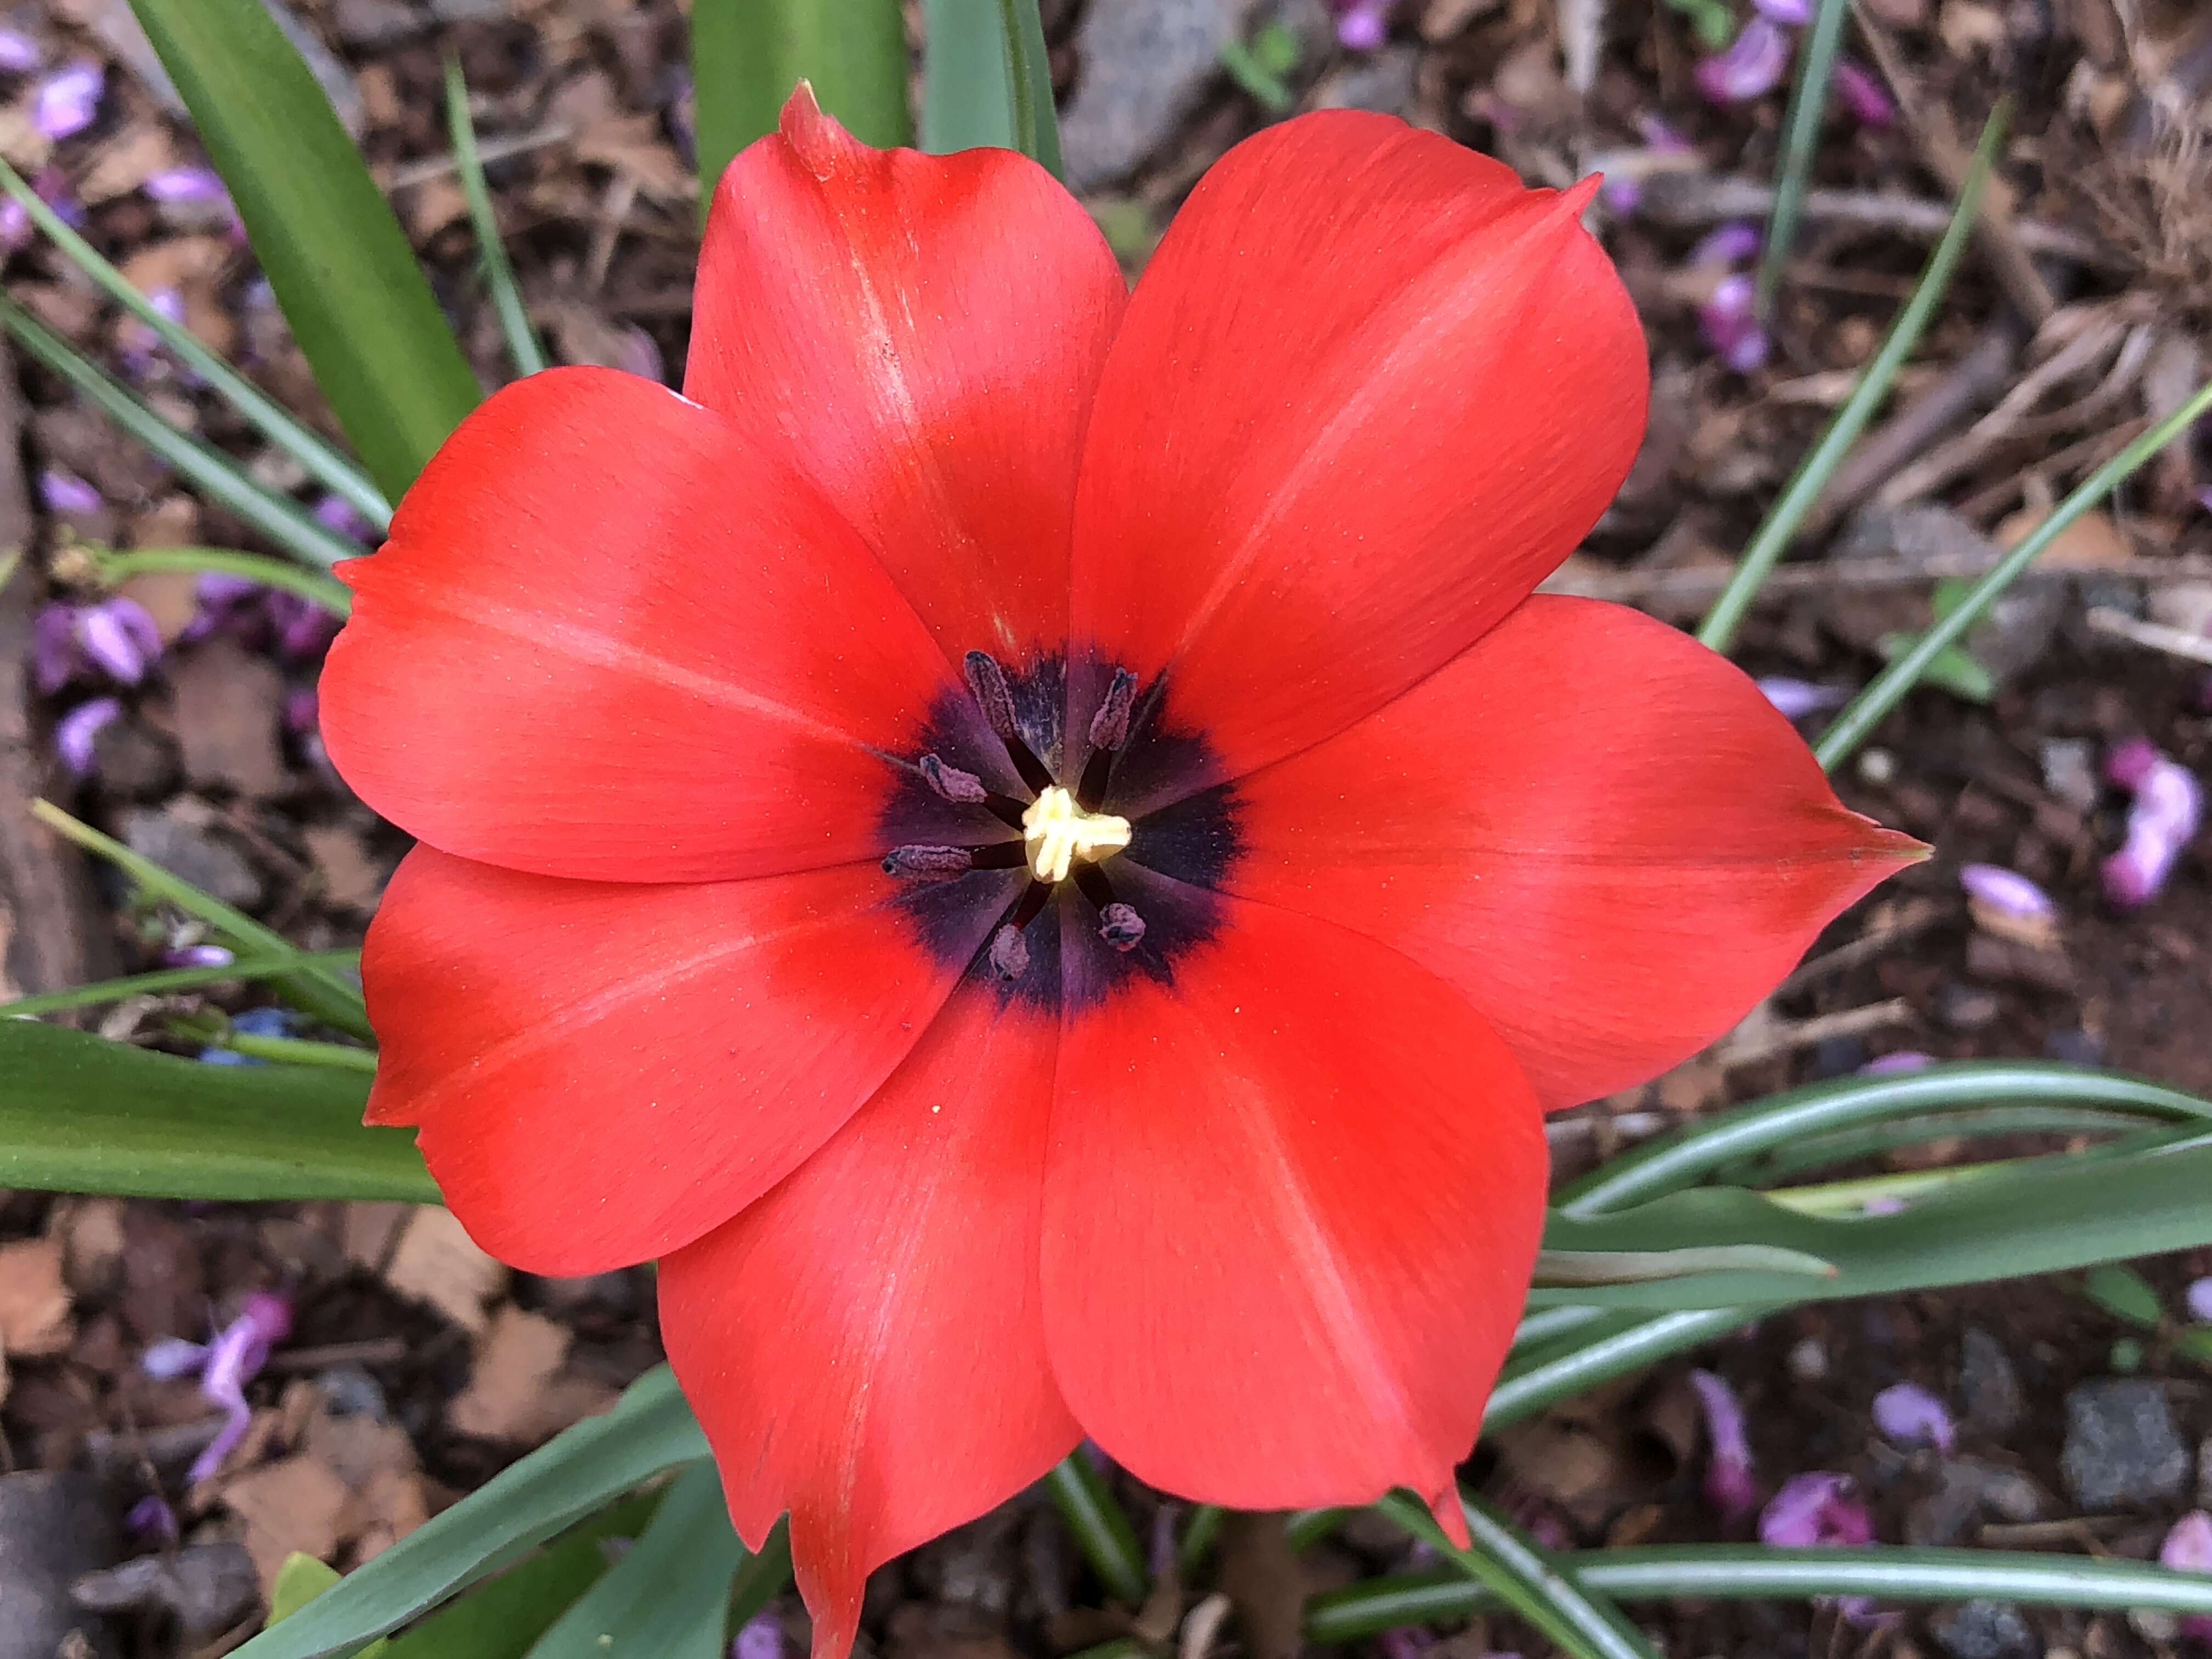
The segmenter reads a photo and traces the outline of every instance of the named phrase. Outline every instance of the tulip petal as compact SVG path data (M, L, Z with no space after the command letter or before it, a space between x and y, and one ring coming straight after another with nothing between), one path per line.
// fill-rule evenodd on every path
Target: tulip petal
M737 1529L756 1547L787 1509L796 1577L815 1620L815 1659L842 1659L853 1639L867 1573L890 1558L993 1508L1040 1477L1076 1444L1079 1433L1048 1372L1038 1307L1039 1208L1058 1026L1049 1015L974 982L956 995L904 1065L852 1121L782 1185L731 1223L661 1264L661 1323L672 1364L716 1452Z
M479 1244L509 1264L547 1276L593 1273L664 1255L701 1237L761 1196L832 1136L902 1060L951 992L963 963L925 946L894 883L872 865L704 886L579 883L520 874L419 848L401 864L369 931L363 973L370 1013L383 1041L368 1121L418 1126L420 1147L454 1212ZM969 951L996 917L981 902L937 919L945 929L969 928Z
M1082 440L1094 389L1127 295L1125 280L1097 228L1073 198L1033 161L1011 151L980 149L944 157L866 147L822 113L802 87L785 110L781 130L745 149L726 170L713 202L702 259L685 391L787 456L856 525L954 660L976 648L1021 661L1065 644L1070 526Z
M1228 877L1231 890L1358 929L1391 944L1458 988L1504 1036L1548 1109L1596 1097L1648 1079L1723 1036L1784 976L1833 916L1926 849L1841 806L1801 738L1746 675L1683 634L1622 606L1544 595L1532 599L1459 659L1358 727L1236 785L1246 855Z
M323 735L337 769L368 804L422 840L455 854L550 876L635 881L728 880L878 856L886 849L877 817L898 777L885 752L907 755L932 715L967 704L941 654L870 552L815 489L717 416L651 382L606 369L562 368L527 378L495 395L448 441L403 501L384 550L340 567L356 597L321 679Z
M1142 278L1109 361L1087 439L1073 565L1073 638L1146 681L1165 673L1169 722L1205 734L1232 776L1340 730L1449 660L1515 606L1597 520L1629 467L1643 433L1650 375L1636 313L1605 254L1577 221L1587 191L1525 191L1502 164L1386 116L1334 111L1285 121L1237 147L1196 187Z
M1121 975L1104 994L1080 981L1086 954L1066 953L1069 988L1045 1178L1043 1249L1044 1325L1053 1370L1078 1420L1108 1453L1147 1482L1194 1499L1255 1510L1370 1502L1396 1485L1440 1495L1470 1446L1524 1301L1541 1229L1547 1158L1537 1104L1504 1045L1449 987L1373 939L1270 907L1222 899L1213 936L1176 954L1170 974Z

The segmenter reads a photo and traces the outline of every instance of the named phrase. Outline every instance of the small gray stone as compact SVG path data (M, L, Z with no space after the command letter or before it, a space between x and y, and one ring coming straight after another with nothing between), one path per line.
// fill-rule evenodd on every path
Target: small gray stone
M1243 21L1240 0L1113 0L1088 6L1076 35L1079 78L1060 121L1068 185L1080 193L1127 177L1165 143L1218 72L1220 48L1236 39Z
M1314 107L1352 109L1403 116L1413 103L1419 51L1413 46L1392 46L1330 74L1315 90L1312 100Z
M231 640L218 636L175 655L168 668L185 776L195 786L232 790L253 799L283 793L290 781L277 734L286 692L282 675L273 664Z
M252 1559L239 1542L228 1540L188 1545L173 1554L142 1556L111 1568L80 1575L70 1586L70 1596L78 1607L93 1613L164 1612L174 1616L187 1643L196 1646L229 1628L259 1602L258 1577Z
M2084 812L2096 806L2102 789L2097 776L2094 745L2086 739L2050 739L2040 745L2039 758L2045 787L2055 798Z
M2190 1480L2191 1452L2181 1438L2164 1387L2150 1378L2100 1379L2078 1385L2066 1397L2067 1431L2060 1464L2069 1493L2084 1510L2099 1510L2121 1504L2147 1504L2179 1497Z
M404 0L337 0L329 13L331 26L341 40L349 46L371 49L391 46L434 27L435 21Z
M1937 1487L1911 1505L1904 1525L1907 1542L1919 1546L1945 1546L1959 1542L1970 1523L1985 1516L2015 1523L2038 1519L2043 1510L2042 1496L2033 1481L2012 1468L1978 1459L1962 1457L1947 1462L1940 1470Z
M1937 1643L1954 1659L2029 1659L2044 1652L2042 1644L2017 1607L2010 1604L1977 1599L1956 1607L1931 1621L1930 1629Z
M2004 1349L1990 1334L1978 1326L1965 1329L1960 1340L1959 1384L1966 1426L1997 1437L2009 1432L2018 1425L2024 1413L2022 1391L2016 1370Z
M225 902L245 908L258 905L264 893L260 878L241 855L168 812L142 808L125 812L121 820L122 838L129 848Z
M1946 1028L1955 1032L1970 1033L1985 1029L2002 1014L2002 1003L1996 993L1956 982L1943 984L1938 994L1936 1012L1939 1021Z
M116 1651L107 1620L71 1606L68 1586L76 1576L104 1567L114 1558L115 1529L110 1494L98 1480L75 1472L27 1471L0 1476L0 1659L54 1659L57 1653L76 1652L106 1659Z

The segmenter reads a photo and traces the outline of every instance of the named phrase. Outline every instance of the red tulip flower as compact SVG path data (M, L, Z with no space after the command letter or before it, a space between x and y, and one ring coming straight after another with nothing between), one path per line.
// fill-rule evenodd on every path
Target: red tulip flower
M1043 170L1006 151L934 157L861 146L801 94L720 181L705 244L684 394L601 368L556 368L505 389L460 428L404 500L384 550L344 568L357 602L323 681L328 749L363 799L418 837L369 933L365 982L383 1047L370 1121L411 1126L454 1211L486 1249L534 1273L585 1274L657 1258L666 1346L718 1455L737 1528L756 1545L784 1510L822 1655L845 1651L871 1568L1014 1495L1088 1436L1139 1478L1187 1497L1260 1510L1449 1491L1516 1325L1540 1238L1547 1169L1540 1114L1644 1080L1718 1037L1781 978L1828 919L1920 849L1840 807L1794 731L1735 667L1626 608L1530 593L1600 516L1639 445L1649 380L1632 306L1578 216L1589 191L1525 191L1502 165L1378 115L1310 114L1241 144L1194 191L1133 295L1091 220Z

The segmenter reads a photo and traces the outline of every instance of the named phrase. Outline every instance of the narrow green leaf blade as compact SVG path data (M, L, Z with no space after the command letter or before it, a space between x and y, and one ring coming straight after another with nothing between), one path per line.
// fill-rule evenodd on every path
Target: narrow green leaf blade
M198 340L187 329L165 314L65 222L4 161L0 161L0 182L45 234L97 285L155 332L180 364L203 378L234 410L381 530L388 526L392 508L382 495L355 464Z
M143 995L163 994L224 983L244 983L294 975L307 967L358 968L360 951L291 954L264 959L242 958L220 967L161 969L1 1003L0 1016L21 1018L70 1011Z
M446 68L448 128L479 249L481 264L517 372L526 377L547 367L544 352L532 327L502 240L478 149L474 125L469 109L467 88L459 58L448 58Z
M1849 9L1848 0L1817 0L1816 13L1804 34L1787 116L1774 195L1757 282L1758 307L1762 315L1770 313L1784 264L1793 248Z
M67 382L122 428L147 447L201 492L298 558L324 568L361 553L362 549L318 522L295 501L256 483L234 459L165 422L135 393L13 301L0 296L0 325L35 359Z
M1132 1611L1142 1606L1149 1591L1149 1576L1133 1523L1079 1449L1057 1464L1047 1477L1048 1490L1093 1571L1113 1595Z
M234 200L293 332L349 439L387 498L396 501L453 428L481 400L481 390L392 211L314 78L259 0L131 0L132 8L185 101Z
M718 1472L710 1462L685 1469L668 1491L650 1525L621 1560L556 1620L530 1651L530 1659L723 1659L732 1579L747 1553L731 1528Z
M1062 161L1041 15L1036 0L927 0L922 119L923 146L937 155L988 146L1020 150L1060 176Z
M344 618L350 615L350 592L340 580L283 561L242 551L216 548L177 547L122 550L88 547L102 580L111 585L148 572L219 573L237 575L309 600L335 617Z
M801 80L810 82L819 105L864 142L880 148L911 144L913 127L907 92L908 56L900 0L846 0L835 7L816 0L695 0L690 22L702 216L725 167L741 149L776 130L781 108Z
M668 1370L662 1365L634 1383L612 1412L578 1425L506 1470L357 1571L283 1625L269 1629L236 1650L240 1659L319 1659L346 1653L422 1614L622 1495L673 1468L706 1459L708 1447Z
M441 1198L406 1131L363 1127L368 1078L339 1070L286 1066L217 1066L106 1041L92 1035L20 1020L0 1020L0 1188L182 1199L248 1200L366 1199L436 1204Z

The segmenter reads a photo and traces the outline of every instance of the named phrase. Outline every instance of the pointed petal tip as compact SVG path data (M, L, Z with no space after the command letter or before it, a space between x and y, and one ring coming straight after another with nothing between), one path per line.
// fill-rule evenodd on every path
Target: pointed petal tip
M779 121L779 136L807 173L823 183L836 175L841 158L865 148L838 120L822 109L810 82L801 79L785 105Z
M1604 182L1602 173L1595 173L1559 193L1562 215L1570 213L1578 221L1598 194Z
M1473 1549L1473 1541L1455 1480L1448 1476L1442 1488L1425 1497L1425 1501L1439 1526L1455 1547L1463 1551Z
M830 1605L817 1608L810 1597L807 1604L812 1620L810 1659L848 1659L856 1641L861 1596L856 1593L848 1595L839 1594Z

